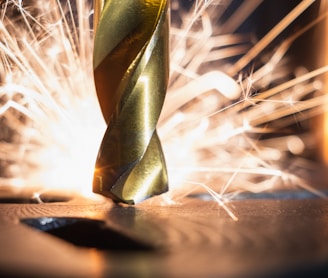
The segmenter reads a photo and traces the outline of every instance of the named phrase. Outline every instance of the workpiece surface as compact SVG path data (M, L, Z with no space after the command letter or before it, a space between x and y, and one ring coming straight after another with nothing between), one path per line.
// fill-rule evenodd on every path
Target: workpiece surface
M231 201L227 205L238 218L238 222L234 220L215 202L192 198L186 198L173 205L165 205L143 204L136 206L117 205L108 200L93 200L80 197L54 200L44 203L19 203L13 199L3 198L0 204L0 222L1 226L0 239L0 277L89 277L328 277L328 204L326 199L320 198L278 199L247 199ZM88 246L80 247L85 242ZM55 236L56 230L60 236Z

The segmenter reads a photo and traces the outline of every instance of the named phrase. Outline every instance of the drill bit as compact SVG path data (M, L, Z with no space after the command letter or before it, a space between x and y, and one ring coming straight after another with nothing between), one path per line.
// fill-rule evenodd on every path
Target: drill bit
M95 16L94 67L94 77L97 95L103 115L108 126L101 144L96 163L93 184L93 191L113 199L115 201L131 204L135 204L153 196L166 192L168 188L168 179L165 161L160 141L156 130L156 126L163 104L166 92L168 79L168 32L169 25L167 0L95 0Z

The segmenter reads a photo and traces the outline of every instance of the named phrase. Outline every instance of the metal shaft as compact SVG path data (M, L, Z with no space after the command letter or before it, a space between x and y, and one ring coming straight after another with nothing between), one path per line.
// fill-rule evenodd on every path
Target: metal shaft
M95 22L94 63L94 75L96 90L103 115L108 125L97 158L93 184L93 191L109 197L116 201L134 204L155 195L161 194L168 190L167 171L160 141L156 131L156 126L163 104L166 92L168 79L168 4L166 0L95 0Z

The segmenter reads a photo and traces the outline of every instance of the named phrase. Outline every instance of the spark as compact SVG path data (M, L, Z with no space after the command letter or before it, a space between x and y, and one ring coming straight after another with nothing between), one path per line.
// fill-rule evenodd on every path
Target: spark
M328 66L324 65L310 71L289 67L288 49L304 34L310 31L327 18L327 13L322 13L282 41L275 41L283 32L313 4L313 0L302 1L261 38L255 38L253 33L238 32L239 28L265 1L242 1L240 6L224 21L224 15L232 1L194 1L193 7L185 9L179 1L172 0L171 57L169 90L158 127L169 169L170 191L162 197L169 204L195 190L206 190L227 212L234 220L238 219L228 206L229 197L241 191L259 192L274 189L278 184L288 186L297 184L301 187L322 196L321 192L309 186L301 178L285 169L283 165L295 163L308 147L309 132L277 135L279 131L291 130L292 126L326 112L327 95L322 94L323 87L318 78L328 72ZM100 142L106 128L96 97L92 75L92 17L93 13L91 1L33 1L0 0L0 124L3 131L0 137L0 184L23 188L30 187L73 189L90 196L94 164ZM37 192L34 197L41 200Z

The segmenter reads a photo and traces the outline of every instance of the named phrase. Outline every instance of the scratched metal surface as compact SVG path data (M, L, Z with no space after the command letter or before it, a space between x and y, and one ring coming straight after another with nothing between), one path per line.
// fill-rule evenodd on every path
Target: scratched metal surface
M264 195L262 199L255 199L246 195L246 199L233 201L229 205L240 220L234 221L215 202L191 198L187 198L178 204L170 206L142 205L135 207L113 205L110 201L94 201L78 197L68 198L54 198L43 204L18 202L20 198L8 198L5 193L0 200L0 222L1 226L0 239L0 277L92 277L328 277L328 205L327 200L304 195L303 197L290 199L274 199ZM93 238L99 243L106 242L108 248L104 250L98 247L79 247L66 240L32 227L21 221L43 221L43 227L54 230L69 223L67 219L82 221L75 229L63 232L86 241ZM99 228L94 228L85 221L99 220L104 224ZM52 217L62 220L50 224Z

